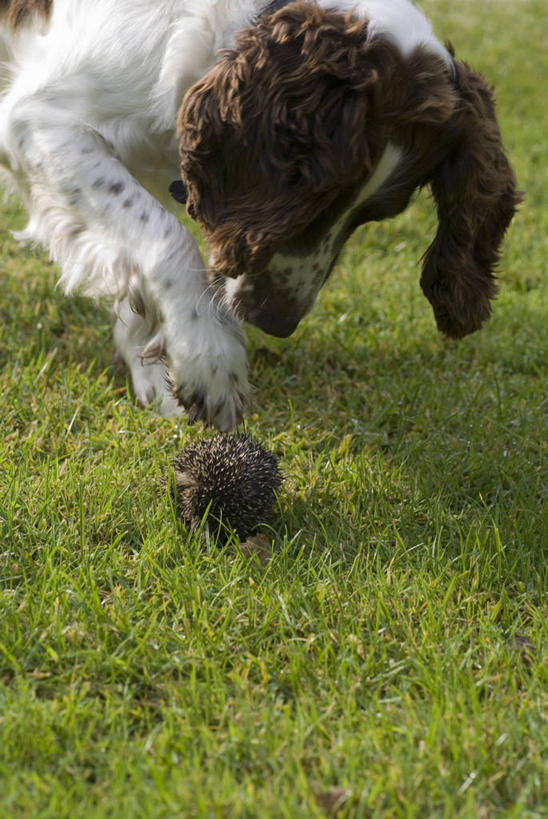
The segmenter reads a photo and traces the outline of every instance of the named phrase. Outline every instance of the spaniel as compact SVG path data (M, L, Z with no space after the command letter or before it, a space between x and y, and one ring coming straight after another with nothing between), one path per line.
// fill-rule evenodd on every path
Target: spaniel
M357 226L402 212L416 188L431 186L440 224L423 260L421 284L441 332L456 339L477 330L489 316L501 241L519 201L514 174L504 152L492 94L483 79L436 39L428 21L410 0L320 0L270 3L255 0L0 0L0 166L29 211L29 223L18 237L44 245L60 267L62 288L113 302L115 345L130 369L136 397L168 414L184 406L190 416L227 431L241 421L249 393L243 321L276 336L289 336L313 304L346 240ZM205 267L194 239L178 218L171 192L201 226L211 251Z

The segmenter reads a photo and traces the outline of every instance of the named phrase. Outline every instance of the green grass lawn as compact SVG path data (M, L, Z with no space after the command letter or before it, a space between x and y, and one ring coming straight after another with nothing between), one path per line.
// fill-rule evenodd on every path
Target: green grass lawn
M343 817L548 817L547 551L548 409L547 166L548 16L544 0L428 0L423 4L441 38L451 38L459 56L487 74L496 86L502 130L526 198L507 238L493 318L482 331L456 344L441 338L418 285L420 258L434 232L433 204L425 193L398 219L357 231L312 314L286 343L249 332L254 398L246 428L278 454L286 479L272 526L273 556L265 565L230 544L223 549L188 534L160 493L160 483L171 457L204 431L159 418L134 404L123 370L113 363L108 312L81 298L65 298L55 286L57 272L44 255L17 246L8 231L24 223L24 214L13 203L2 208L0 327L0 817L318 817L338 813Z

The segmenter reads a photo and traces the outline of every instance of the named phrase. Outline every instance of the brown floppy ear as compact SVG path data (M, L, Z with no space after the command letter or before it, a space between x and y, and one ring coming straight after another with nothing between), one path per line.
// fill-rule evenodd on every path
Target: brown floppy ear
M439 330L451 337L459 338L478 329L491 313L490 301L497 293L494 270L499 258L499 247L522 196L517 192L514 172L504 152L500 131L496 118L493 95L481 76L461 62L455 62L455 82L458 98L455 113L446 125L454 139L446 157L433 173L431 187L437 205L439 224L437 235L425 255L420 285L432 305Z

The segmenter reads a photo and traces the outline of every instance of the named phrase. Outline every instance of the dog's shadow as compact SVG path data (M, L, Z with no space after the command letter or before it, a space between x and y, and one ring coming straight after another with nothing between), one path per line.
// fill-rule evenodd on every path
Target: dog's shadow
M268 414L283 441L283 426L297 425L302 442L291 463L279 521L283 533L302 528L306 535L323 530L325 542L345 544L351 556L362 543L393 543L396 536L409 545L437 541L442 530L457 551L466 539L477 535L480 542L488 530L498 526L501 539L514 540L521 526L538 543L542 542L543 484L537 456L542 450L544 432L534 417L542 402L543 346L538 340L546 337L545 320L540 309L522 306L508 328L504 315L491 322L483 331L460 342L444 341L433 328L432 337L402 338L372 345L358 340L350 347L329 334L314 333L310 339L301 331L294 342L261 344L259 336L252 336L252 371L256 387L255 400L262 414ZM524 469L523 446L531 452L531 459ZM531 405L523 404L530 383ZM286 450L291 452L290 431Z

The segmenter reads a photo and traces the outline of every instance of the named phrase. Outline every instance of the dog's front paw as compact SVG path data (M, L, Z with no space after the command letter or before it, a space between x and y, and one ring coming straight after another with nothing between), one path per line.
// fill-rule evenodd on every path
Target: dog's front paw
M168 418L175 417L182 413L182 408L175 399L170 389L168 372L162 362L149 362L141 357L141 361L132 368L132 380L135 396L142 405L151 409Z
M248 403L249 391L244 332L230 317L208 316L206 320L194 315L192 332L186 336L185 343L181 344L181 337L171 344L168 338L167 353L168 367L172 382L172 393L177 402L185 408L191 424L199 420L223 432L231 430L241 422Z

